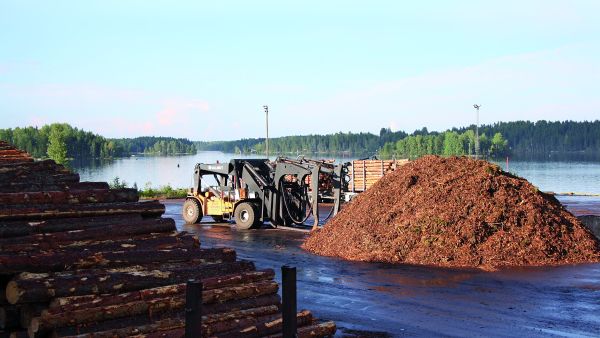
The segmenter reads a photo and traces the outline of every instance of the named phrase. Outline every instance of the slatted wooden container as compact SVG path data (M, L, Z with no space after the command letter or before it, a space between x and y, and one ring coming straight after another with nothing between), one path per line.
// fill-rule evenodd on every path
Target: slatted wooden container
M386 174L409 162L408 158L398 160L356 160L352 161L348 169L349 171L350 181L348 185L348 190L351 192L362 192L366 190Z

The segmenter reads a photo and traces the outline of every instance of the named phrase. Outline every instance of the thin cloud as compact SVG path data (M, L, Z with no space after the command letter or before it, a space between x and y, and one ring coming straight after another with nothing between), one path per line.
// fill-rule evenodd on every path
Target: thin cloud
M482 103L482 122L489 123L499 121L542 118L551 120L578 119L592 119L600 109L600 101L589 98L600 79L600 63L590 56L599 54L592 45L573 45L557 49L497 58L474 66L452 69L384 82L358 90L340 92L324 100L288 107L287 111L293 114L300 113L308 117L304 121L312 121L317 118L327 116L328 121L341 121L340 130L366 130L377 131L382 127L392 124L396 128L410 131L425 126L431 129L441 129L475 123L472 103ZM331 130L331 125L321 129Z

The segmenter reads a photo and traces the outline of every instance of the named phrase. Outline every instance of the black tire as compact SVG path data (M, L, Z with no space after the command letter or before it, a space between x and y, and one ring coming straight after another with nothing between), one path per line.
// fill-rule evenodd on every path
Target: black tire
M202 213L202 209L200 208L200 204L197 200L189 198L185 201L183 206L182 215L184 220L186 224L195 224L199 222L202 218L203 214Z
M236 225L239 229L252 229L256 228L260 225L257 220L257 214L255 206L251 203L243 202L236 207L234 215L235 219Z

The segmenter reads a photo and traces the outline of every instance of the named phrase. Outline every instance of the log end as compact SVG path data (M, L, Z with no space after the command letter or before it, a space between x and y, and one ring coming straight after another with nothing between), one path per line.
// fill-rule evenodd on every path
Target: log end
M7 285L6 290L6 298L9 303L14 305L18 303L21 297L24 293L25 291L20 289L18 285L19 284L14 281L10 281Z

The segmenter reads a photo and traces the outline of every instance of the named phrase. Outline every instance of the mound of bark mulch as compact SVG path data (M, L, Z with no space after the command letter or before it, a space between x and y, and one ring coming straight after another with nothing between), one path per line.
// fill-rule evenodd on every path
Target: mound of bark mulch
M349 260L389 262L458 267L475 267L490 269L506 266L551 265L600 261L600 243L578 219L566 210L553 196L541 192L526 180L503 171L497 166L488 162L461 157L442 158L435 156L427 156L408 164L385 176L365 192L359 195L322 229L312 233L303 244L303 248L319 255L334 256Z

